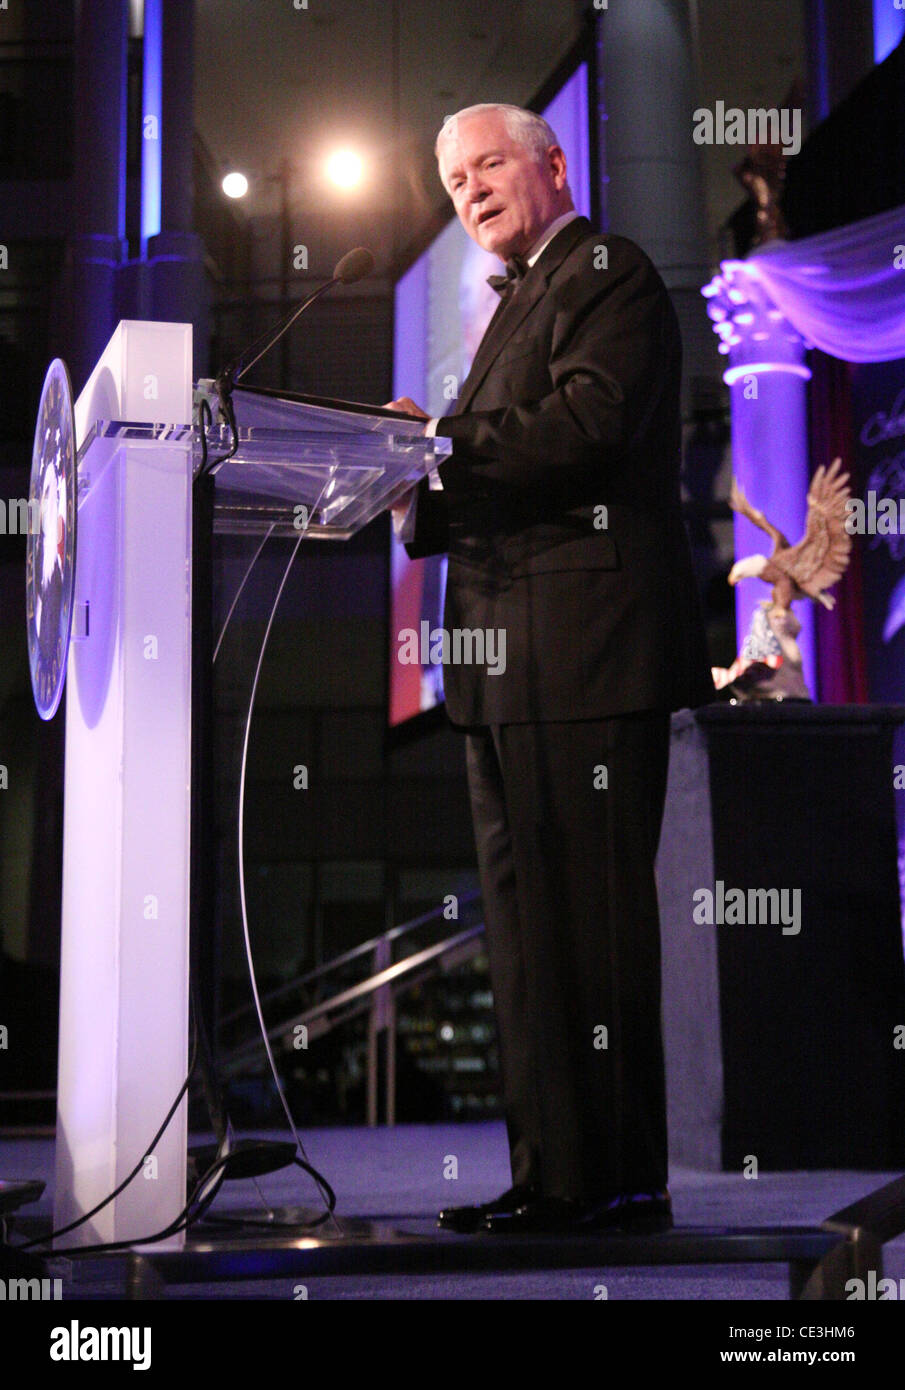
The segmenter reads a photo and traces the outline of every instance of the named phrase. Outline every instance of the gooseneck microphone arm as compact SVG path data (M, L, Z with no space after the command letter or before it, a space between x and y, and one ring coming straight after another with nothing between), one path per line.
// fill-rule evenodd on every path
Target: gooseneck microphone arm
M335 276L312 293L283 320L277 325L276 329L269 329L261 335L238 357L221 372L217 379L218 386L222 381L232 387L238 383L248 370L275 345L305 309L321 295L341 281ZM260 346L260 351L254 352Z
M219 373L216 379L216 389L221 405L225 409L233 388L241 379L279 340L288 330L300 315L318 298L339 283L352 284L371 273L375 263L372 253L365 248L360 247L349 252L336 265L333 278L311 294L273 329L262 334L241 354Z

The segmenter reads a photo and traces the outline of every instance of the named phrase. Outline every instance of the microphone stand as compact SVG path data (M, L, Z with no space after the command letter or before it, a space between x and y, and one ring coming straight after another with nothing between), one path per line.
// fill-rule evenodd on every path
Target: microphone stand
M218 459L207 461L206 452L198 477L204 476L215 467L231 458L238 448L238 432L232 398L234 388L246 373L288 330L300 315L318 298L339 283L351 284L371 273L374 267L374 256L365 248L358 248L347 253L335 267L334 276L312 293L277 324L276 328L265 332L218 374L213 383L222 416L229 426L232 442L229 452Z
M215 387L220 405L227 420L231 422L232 412L231 394L233 389L250 368L278 341L307 307L323 294L342 281L342 277L335 276L311 294L278 323L275 329L268 330L257 338L249 347L222 370L215 379ZM255 351L261 344L260 351Z

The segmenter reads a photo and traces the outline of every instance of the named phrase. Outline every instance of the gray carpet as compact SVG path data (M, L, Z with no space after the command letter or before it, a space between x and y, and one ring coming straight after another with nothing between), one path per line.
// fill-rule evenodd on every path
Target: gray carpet
M410 1125L389 1129L329 1129L306 1131L303 1137L310 1161L327 1177L337 1194L337 1211L341 1216L400 1220L432 1217L440 1206L486 1200L510 1185L505 1136L501 1123L462 1125ZM595 1300L604 1284L609 1300L787 1300L788 1290L786 1265L733 1265L589 1270L538 1270L504 1273L306 1278L307 1299L418 1300ZM677 1226L760 1226L776 1224L814 1225L899 1174L840 1171L765 1173L752 1180L737 1174L676 1169L670 1183ZM15 1244L38 1230L35 1220L52 1215L53 1140L0 1140L0 1177L9 1179L42 1178L49 1185L40 1203L25 1209L11 1236ZM225 1183L213 1209L217 1213L273 1206L318 1206L314 1184L299 1169L286 1169L259 1180ZM121 1271L95 1261L81 1265L62 1258L53 1268L64 1278L63 1297L94 1300L122 1296ZM294 1299L297 1278L169 1287L167 1297L179 1299ZM905 1236L884 1246L884 1274L905 1279ZM457 1177L449 1180L450 1159L456 1159Z

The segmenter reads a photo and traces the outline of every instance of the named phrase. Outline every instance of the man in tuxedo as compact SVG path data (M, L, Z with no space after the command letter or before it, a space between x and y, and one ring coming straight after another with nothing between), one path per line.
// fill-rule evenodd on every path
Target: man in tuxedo
M438 468L442 491L423 482L393 514L412 558L445 551L449 556L444 625L448 635L483 633L506 663L470 660L444 667L448 715L464 734L497 1027L513 1186L494 1201L441 1211L440 1225L458 1231L659 1230L671 1226L660 1004L660 938L654 868L666 788L670 711L710 700L713 689L679 493L681 341L674 309L654 265L633 241L596 232L573 208L563 153L545 120L518 108L494 104L468 108L446 121L436 142L440 174L467 234L505 263L506 276L492 279L501 297L451 414L424 427L453 441L452 454ZM429 418L405 397L392 406Z

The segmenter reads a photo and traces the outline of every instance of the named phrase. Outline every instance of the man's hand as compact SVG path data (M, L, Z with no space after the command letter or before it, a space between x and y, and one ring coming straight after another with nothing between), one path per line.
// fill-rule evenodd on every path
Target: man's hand
M386 404L383 408L395 410L422 419L427 420L431 418L429 415L408 397L402 397Z

